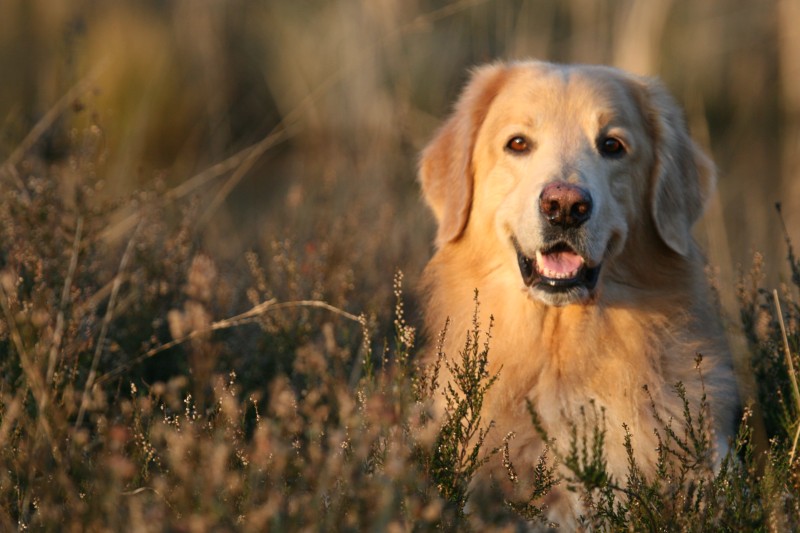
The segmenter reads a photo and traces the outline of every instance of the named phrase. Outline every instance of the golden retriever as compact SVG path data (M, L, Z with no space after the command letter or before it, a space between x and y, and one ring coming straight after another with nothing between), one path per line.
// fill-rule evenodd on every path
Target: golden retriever
M532 402L557 449L568 451L570 425L591 402L605 410L608 471L624 486L629 462L623 444L627 426L638 462L646 474L653 474L658 442L653 430L664 427L654 418L652 402L664 422L674 419L681 434L683 404L672 386L681 381L694 410L705 392L708 397L718 453L724 453L734 429L738 400L731 361L704 271L704 260L690 233L716 182L713 164L690 138L680 109L659 82L602 66L559 65L532 61L492 64L476 69L451 115L422 153L419 176L423 194L437 221L436 252L423 273L427 333L434 336L450 318L451 326L443 348L450 359L457 357L472 322L474 289L479 291L481 323L485 326L494 318L487 370L500 376L486 397L481 416L494 424L487 446L496 446L512 430L511 457L520 472L535 463L544 446L530 421L526 403ZM582 509L574 494L558 489L547 502L552 519L570 528ZM702 382L695 360L702 353ZM503 471L489 474L502 479Z

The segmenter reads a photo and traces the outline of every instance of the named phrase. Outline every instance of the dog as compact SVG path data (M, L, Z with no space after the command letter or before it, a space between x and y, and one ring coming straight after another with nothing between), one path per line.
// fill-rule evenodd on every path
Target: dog
M605 417L605 456L609 473L624 486L629 463L624 443L627 431L642 473L654 475L659 444L655 431L671 420L682 423L684 405L673 387L680 381L693 410L706 394L717 455L725 453L735 428L739 402L732 361L704 269L705 261L691 233L715 185L715 166L690 137L680 108L659 81L605 66L563 65L534 61L492 63L475 69L449 117L420 155L419 178L423 195L436 220L435 253L423 271L421 284L427 336L435 336L449 319L450 325L442 350L452 360L464 346L464 333L472 328L475 290L480 301L479 320L485 327L493 316L487 371L498 379L485 395L481 416L494 424L484 446L499 446L507 432L516 433L509 443L511 460L524 472L534 465L546 446L531 422L528 404L538 413L539 422L556 447L566 453L572 425L592 406ZM577 495L557 487L545 501L551 520L574 529L583 510ZM503 479L504 473L486 465L477 479ZM444 368L442 382L452 378Z

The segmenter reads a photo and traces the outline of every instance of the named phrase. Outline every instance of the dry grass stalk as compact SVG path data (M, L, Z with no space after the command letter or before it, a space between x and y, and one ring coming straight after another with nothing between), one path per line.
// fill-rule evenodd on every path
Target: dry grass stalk
M109 327L114 316L116 302L123 279L123 274L126 270L136 238L142 225L141 220L132 236L129 240L120 262L118 270L113 283L111 293L97 341L88 377L85 383L79 410L74 426L76 429L81 426L89 401L90 392L95 383L99 361L105 347L105 343Z
M245 312L235 316L212 323L208 328L193 330L185 335L147 351L139 356L99 377L94 382L98 385L120 375L134 366L165 351L194 339L202 337L211 332L228 329L249 323L268 312L300 307L324 309L359 324L364 324L364 317L354 315L323 301L310 300L296 301L278 303L276 299L271 299L257 305Z
M800 389L797 382L797 375L794 368L793 361L793 357L791 353L787 334L777 290L773 289L773 298L780 328L783 344L785 360L788 370L789 377L792 387L793 397L795 401L795 413L800 415ZM798 438L800 438L800 424L798 424L798 428L795 434L790 452L790 464L794 463L794 458L798 442Z

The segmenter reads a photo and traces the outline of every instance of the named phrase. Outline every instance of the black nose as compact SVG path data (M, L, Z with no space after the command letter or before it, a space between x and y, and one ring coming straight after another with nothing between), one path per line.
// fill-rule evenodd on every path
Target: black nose
M539 199L539 210L551 225L565 228L577 228L590 218L593 206L593 202L590 193L579 186L563 182L553 182L544 187Z

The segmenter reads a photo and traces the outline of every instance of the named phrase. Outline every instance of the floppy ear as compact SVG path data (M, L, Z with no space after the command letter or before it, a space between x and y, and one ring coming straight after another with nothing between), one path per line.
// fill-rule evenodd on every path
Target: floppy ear
M647 118L653 131L655 146L655 160L651 180L651 209L656 228L662 240L674 251L685 256L689 254L692 240L691 228L702 214L716 182L716 171L713 163L690 137L681 110L659 81L647 81Z
M507 68L501 64L493 64L476 69L455 106L453 113L422 152L419 169L419 177L424 197L437 219L438 227L436 241L438 247L459 238L466 226L471 208L473 183L472 155L478 131L486 116L491 103L504 81Z

